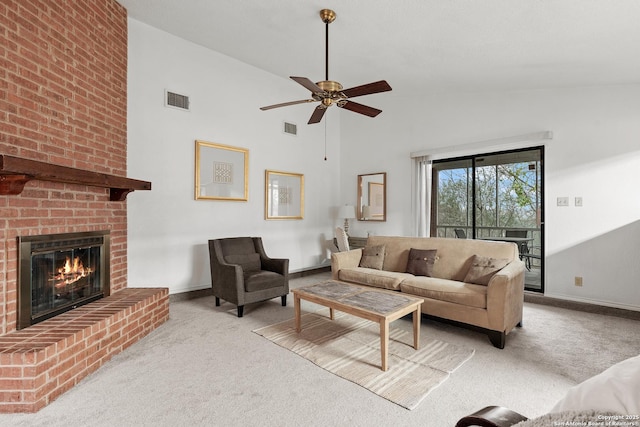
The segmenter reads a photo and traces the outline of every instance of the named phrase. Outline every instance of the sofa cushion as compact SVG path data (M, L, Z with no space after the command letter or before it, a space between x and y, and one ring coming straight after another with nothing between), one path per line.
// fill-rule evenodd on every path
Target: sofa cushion
M412 275L405 273L390 272L383 270L369 269L371 268L354 267L356 268L350 268L340 269L338 279L353 283L386 289L394 290L398 290L402 281L407 278L412 278Z
M377 245L375 246L367 246L362 250L362 254L359 266L365 268L370 268L380 270L382 270L384 260L385 252L385 245Z
M411 248L409 252L407 264L406 272L418 276L432 276L434 262L435 264L437 250L433 249L421 249Z
M406 279L401 283L400 288L402 292L421 297L439 300L454 303L461 305L486 309L487 305L487 288L486 286L430 277L418 276Z
M226 263L240 265L245 273L259 271L261 268L261 264L260 255L257 253L250 253L246 254L227 255L223 257Z
M485 256L475 255L472 260L471 266L463 281L468 283L472 283L482 285L487 285L491 279L496 273L507 265L509 261L506 259L499 259Z

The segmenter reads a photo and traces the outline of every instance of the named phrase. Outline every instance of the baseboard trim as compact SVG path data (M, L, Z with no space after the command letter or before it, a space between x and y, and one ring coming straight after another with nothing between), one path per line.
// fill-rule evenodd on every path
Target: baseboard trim
M170 303L175 302L196 299L204 297L213 295L211 287L203 289L195 290L172 294L169 295L169 299Z
M524 301L530 303L550 306L586 312L636 320L640 320L640 311L637 311L614 307L607 306L584 302L555 298L543 295L533 292L525 292Z
M304 277L317 274L331 271L331 267L332 266L328 265L326 266L316 267L308 269L295 272L290 272L289 274L289 278L292 279Z

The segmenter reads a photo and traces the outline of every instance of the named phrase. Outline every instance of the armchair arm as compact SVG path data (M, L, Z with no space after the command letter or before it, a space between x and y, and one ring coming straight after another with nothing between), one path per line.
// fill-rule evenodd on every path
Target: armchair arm
M209 240L210 254L211 277L214 294L224 299L237 305L244 305L244 279L243 270L240 265L227 263L224 259L219 241Z
M487 310L489 319L489 328L493 330L508 332L517 324L522 321L523 306L524 298L524 286L525 264L522 260L516 259L510 263L492 277L488 284L487 295Z
M275 272L283 275L288 276L289 269L288 267L289 263L289 259L279 258L265 258L261 257L261 261L262 269L265 270Z
M274 272L284 275L287 279L289 271L289 259L281 258L270 258L266 253L263 246L262 239L258 237L254 237L253 240L256 251L260 256L261 264L261 269Z
M331 263L332 279L337 280L339 273L340 269L351 268L358 267L362 256L362 248L342 252L332 253L331 258Z

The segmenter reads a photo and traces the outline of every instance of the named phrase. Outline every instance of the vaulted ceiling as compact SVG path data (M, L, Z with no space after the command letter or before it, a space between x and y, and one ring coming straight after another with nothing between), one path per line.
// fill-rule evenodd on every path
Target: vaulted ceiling
M130 17L282 77L305 76L314 81L324 80L325 28L318 12L325 7L337 12L337 20L330 25L329 78L349 87L386 78L396 92L472 91L528 89L640 83L640 0L624 0L336 0L117 0L128 9Z

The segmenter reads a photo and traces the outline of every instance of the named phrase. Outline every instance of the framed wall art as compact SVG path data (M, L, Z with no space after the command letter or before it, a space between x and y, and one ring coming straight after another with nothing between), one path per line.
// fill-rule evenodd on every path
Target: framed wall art
M249 151L245 149L203 141L196 140L195 155L195 200L215 200L248 201L248 159Z
M267 170L265 172L265 219L303 219L304 215L304 174Z

